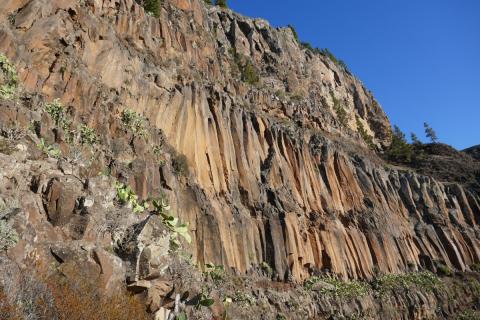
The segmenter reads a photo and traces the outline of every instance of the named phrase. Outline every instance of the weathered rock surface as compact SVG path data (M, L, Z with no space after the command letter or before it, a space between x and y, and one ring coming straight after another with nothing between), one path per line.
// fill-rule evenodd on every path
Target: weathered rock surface
M70 106L74 118L84 120L99 131L106 142L115 136L114 129L104 125L115 111L127 106L145 115L162 130L176 150L186 155L199 192L190 202L183 201L177 191L176 211L193 225L196 238L194 252L199 262L217 262L244 272L253 265L266 261L275 267L282 279L290 272L298 279L306 277L311 268L325 268L343 276L368 278L374 265L383 271L396 272L404 270L409 263L420 264L420 257L424 255L463 270L478 259L478 244L474 229L479 211L478 197L459 186L442 184L431 179L380 167L365 156L353 156L328 138L319 138L333 132L334 139L354 137L355 124L342 129L332 110L330 92L344 102L352 124L355 115L361 118L379 143L388 143L388 122L383 112L359 82L324 57L301 49L296 43L290 29L273 29L264 21L247 19L229 11L204 7L196 0L181 10L167 4L159 20L148 16L132 1L87 1L83 7L75 1L38 1L18 2L3 7L2 50L16 63L26 91L39 92L52 97L60 97L63 103ZM74 206L71 197L61 195L73 190L63 190L61 181L51 181L47 186L47 201L60 204L47 209L47 215L54 225L67 223ZM262 87L250 87L234 78L234 65L228 52L231 48L251 58L262 77ZM140 165L135 187L141 196L146 196L158 187L146 166ZM306 88L300 101L283 101L274 95L278 89L294 93ZM106 102L112 106L100 108Z
M3 199L18 198L21 210L15 224L23 240L8 253L19 264L52 255L62 264L82 260L110 289L122 282L118 274L126 275L130 291L147 291L151 311L161 310L164 295L177 293L163 277L167 266L168 237L156 220L145 215L136 216L114 205L113 179L97 175L107 169L115 179L129 184L142 199L165 194L181 220L188 222L194 241L188 249L200 266L211 262L243 275L265 262L274 269L276 279L301 281L318 272L327 272L342 278L370 279L377 273L397 273L445 265L457 271L469 271L480 259L479 237L480 197L476 190L387 165L369 149L359 133L360 122L379 152L390 144L390 124L381 107L359 80L325 56L300 47L289 28L273 29L266 21L249 19L227 10L206 6L200 0L164 1L159 19L149 16L132 0L4 0L0 8L0 51L16 64L24 97L21 103L9 101L0 103L0 129L6 132L13 127L27 128L33 122L35 134L27 135L24 147L10 146L8 154L0 153L0 193ZM49 101L59 97L73 123L89 125L99 136L99 146L90 154L87 148L69 145L63 132L42 109L43 97ZM148 118L147 138L136 136L124 128L119 114L129 108ZM36 147L41 136L47 144L56 144L65 156L59 162L44 156ZM241 80L245 61L250 61L261 80L253 85ZM179 173L178 154L185 154L188 167ZM112 238L121 245L116 254L108 252ZM436 297L418 297L413 304L427 304ZM421 313L413 317L418 319L430 315ZM318 309L307 315L314 317Z

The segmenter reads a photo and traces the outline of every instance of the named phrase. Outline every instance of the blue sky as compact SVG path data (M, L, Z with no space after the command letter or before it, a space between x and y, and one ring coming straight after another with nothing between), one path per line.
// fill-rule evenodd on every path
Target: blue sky
M229 6L236 11L248 16L265 18L275 26L295 25L301 40L321 48L327 47L339 58L345 61L351 70L375 95L387 113L392 123L398 125L406 133L414 132L424 140L423 122L427 121L436 131L441 141L462 149L480 143L480 0L310 0L283 1L265 0L229 0Z

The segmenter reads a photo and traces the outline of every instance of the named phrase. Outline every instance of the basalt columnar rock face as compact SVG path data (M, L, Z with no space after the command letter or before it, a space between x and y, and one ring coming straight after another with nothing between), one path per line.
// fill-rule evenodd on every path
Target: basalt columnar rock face
M191 0L164 1L159 19L148 15L132 0L3 0L0 9L0 50L17 66L22 90L29 94L40 94L48 100L59 98L73 120L85 123L96 130L105 149L88 168L76 168L78 174L91 180L107 165L111 165L113 175L128 182L141 198L164 192L181 219L189 222L193 239L189 250L200 264L215 263L243 273L265 262L275 270L278 279L301 281L317 271L327 271L343 278L371 278L376 272L395 273L422 268L434 269L439 263L464 272L480 260L479 236L480 196L456 183L443 182L386 164L368 147L384 150L390 143L390 124L379 104L361 82L326 56L301 47L290 28L273 28L265 20L245 18L228 10L204 5L203 1ZM31 215L48 215L48 241L55 241L55 235L62 230L58 239L90 239L95 222L86 215L73 214L85 206L74 199L88 199L83 183L57 179L34 182L43 194L43 206L30 206ZM122 137L118 119L121 111L128 108L144 115L152 126L150 140ZM159 164L150 153L163 137L175 152L186 156L188 170L183 178L173 174L171 163ZM11 104L2 111L2 122L27 125L33 117ZM50 132L44 124L39 130L47 141L60 143L62 150L69 149L63 138ZM36 168L39 178L52 177L52 171ZM39 116L43 123L48 123L46 116ZM26 257L30 246L24 246Z

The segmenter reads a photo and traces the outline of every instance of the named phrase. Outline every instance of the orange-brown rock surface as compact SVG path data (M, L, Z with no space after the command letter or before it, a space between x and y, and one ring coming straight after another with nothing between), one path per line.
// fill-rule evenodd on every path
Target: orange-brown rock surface
M109 238L95 228L112 207L101 203L111 201L115 195L103 194L109 184L97 174L107 166L113 176L128 183L142 199L165 192L180 220L189 222L193 240L188 250L199 264L214 263L243 274L265 262L273 268L277 279L301 281L318 271L329 272L343 278L371 279L375 273L396 273L445 265L459 271L469 271L473 264L480 262L479 234L480 196L460 184L441 181L387 164L371 151L359 132L360 123L373 141L369 144L380 152L389 146L391 137L389 121L376 100L358 79L324 55L301 47L289 28L273 28L264 20L246 18L228 10L204 5L203 0L164 1L159 19L149 16L134 0L2 0L0 7L0 51L16 65L22 89L32 107L45 100L60 99L72 121L86 124L98 133L102 148L87 165L71 168L64 164L42 163L33 153L35 143L27 144L28 152L3 159L0 182L4 194L11 194L9 185L24 183L23 191L34 193L21 199L29 234L11 253L19 261L36 258L37 250L47 250L52 243L71 241L86 243L109 243ZM38 121L37 135L49 143L57 143L64 154L72 151L61 131L51 130L52 120L34 108L27 110L13 102L0 105L1 128L14 125L26 127L33 121ZM119 119L122 110L130 109L146 117L150 123L148 139L125 134ZM100 265L106 286L113 285L108 279L130 267L106 260L103 251L90 252L90 263ZM165 139L170 149L165 161L159 162L151 151ZM175 174L174 154L185 154L188 168L182 175ZM242 81L247 64L259 77L259 81ZM159 246L145 241L150 256Z
M282 278L290 273L297 279L305 278L311 268L326 269L347 277L371 277L374 265L383 271L394 272L404 271L408 264L420 265L423 258L443 261L456 269L463 270L480 259L476 230L480 209L478 196L462 188L408 172L387 168L363 149L357 134L355 116L361 120L380 148L389 143L389 123L382 110L360 82L325 57L300 48L289 29L273 29L266 21L248 19L226 10L204 6L198 1L174 1L164 6L159 19L149 17L133 0L97 1L37 1L8 1L1 9L0 50L16 63L25 91L40 93L69 105L75 118L84 120L103 134L106 141L112 143L116 136L101 105L107 100L112 113L127 107L145 115L156 127L163 130L169 142L177 151L186 155L195 186L195 194L188 193L179 185L167 185L175 199L176 211L193 226L195 239L192 251L199 262L216 262L243 272L264 261L270 263ZM250 58L261 76L260 84L251 87L235 78L236 66L231 57L232 48L238 53ZM145 197L158 187L158 168L144 166L132 180L139 194ZM331 97L341 101L347 113L347 126L342 126L336 118ZM54 194L57 187L53 184L50 192Z

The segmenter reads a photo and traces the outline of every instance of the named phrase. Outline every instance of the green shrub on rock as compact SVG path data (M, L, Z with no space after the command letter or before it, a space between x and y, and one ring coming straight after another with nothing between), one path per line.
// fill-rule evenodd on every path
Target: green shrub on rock
M133 209L133 213L140 213L144 211L148 208L148 205L144 202L139 201L137 196L130 186L117 182L116 181L115 186L118 201L121 205L125 205Z
M216 2L216 6L218 6L222 8L228 8L227 0L217 0Z
M442 265L437 266L437 274L443 276L451 276L453 273L451 269L447 266L442 264Z
M10 99L14 98L17 89L18 83L18 78L15 66L14 66L4 54L0 54L0 99Z
M125 109L124 111L123 109L121 116L121 120L125 127L132 132L134 136L146 137L147 133L146 128L146 120L144 117L130 109Z
M291 30L295 40L296 40L297 43L300 43L299 37L298 33L294 27L295 26L289 25L288 26Z
M376 279L372 284L373 289L381 295L386 294L392 290L401 289L407 289L413 286L417 286L427 291L430 291L441 284L440 280L437 276L430 272L411 272L413 273L399 274L388 274Z
M159 17L160 15L161 0L144 0L143 2L143 6L145 10L148 14L153 16L155 17Z
M366 130L363 124L358 116L356 116L357 131L368 146L372 149L376 148L375 147L372 136L369 135Z
M188 173L188 161L185 155L181 154L175 154L172 160L172 166L174 174L178 176L186 176Z
M333 108L336 114L338 120L343 127L347 127L348 125L348 115L343 104L342 105L341 101L336 98L333 92L333 91L330 92L333 102Z
M258 71L250 60L248 60L245 64L242 69L242 80L247 83L251 85L257 84L258 83L260 79L258 75Z
M14 228L5 221L4 220L0 220L0 250L6 250L14 246L18 243L19 239L18 235Z
M94 129L90 128L89 127L85 125L81 125L80 130L80 140L82 144L86 144L91 146L95 144L98 140L98 138Z
M392 135L392 142L389 148L386 153L388 158L394 162L407 163L411 162L413 155L413 149L411 145L407 143L405 135L400 129L399 127L395 125Z

